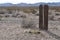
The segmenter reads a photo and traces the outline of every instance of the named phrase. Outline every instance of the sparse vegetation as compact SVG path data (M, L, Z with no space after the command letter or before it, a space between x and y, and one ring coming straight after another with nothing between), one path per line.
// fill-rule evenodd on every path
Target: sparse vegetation
M5 15L5 17L9 17L9 15Z
M60 6L50 6L49 9L53 10L57 10L55 11L60 12Z
M4 12L0 12L0 14L4 14Z
M34 9L27 9L22 11L25 13L30 13L35 14L37 11Z
M12 11L9 11L9 14L12 14Z
M15 15L13 15L11 16L16 18L18 16Z
M25 28L31 28L35 27L35 23L34 20L28 18L24 18L22 21L22 27Z
M52 15L52 16L50 16L50 19L48 20L49 22L48 22L48 25L49 27L48 27L50 32L49 33L52 34L52 37L50 37L51 35L47 35L47 33L45 31L41 31L38 29L40 32L43 32L38 35L38 34L35 35L35 34L29 34L28 33L26 34L24 31L25 29L22 29L22 28L26 28L27 30L31 28L36 28L37 27L39 28L39 23L37 21L39 21L39 17L37 16L36 15L39 15L39 13L35 14L36 12L36 10L39 11L37 10L38 8L37 7L23 7L21 8L21 7L11 7L9 8L9 7L6 7L7 11L14 10L14 12L12 12L12 15L10 15L11 12L8 12L7 14L1 13L2 15L0 15L0 18L2 18L3 21L0 21L0 35L2 35L2 36L0 36L0 40L28 40L29 39L29 40L33 40L36 39L36 40L50 40L51 39L51 40L55 40L55 36L56 36L56 38L58 40L58 38L60 38L60 37L58 37L60 32L59 29L60 30L59 26L60 27L60 22L59 21L53 21L54 20L54 16L51 13L56 13L52 11L52 12L51 11L49 15ZM20 11L20 12L19 12L20 14L18 14L18 12L15 13L15 10L17 10ZM28 16L25 15L29 13L32 13L32 14L30 14ZM52 10L55 10L54 6L53 8L51 8ZM21 11L24 11L24 12L21 12ZM32 15L32 14L35 14L35 15ZM57 17L59 14L57 14ZM7 17L10 17L10 18L7 18ZM34 19L36 18L37 20ZM59 10L57 9L57 11ZM2 17L4 17L3 19ZM19 18L16 18L19 17ZM60 21L60 18L59 18ZM20 10L22 10L20 11ZM26 12L26 14L25 13ZM7 14L9 14L7 15ZM13 17L15 17L13 18ZM38 25L36 26L36 25ZM56 29L56 28L58 28ZM51 32L53 32L51 33ZM41 37L41 36L43 36ZM50 10L50 9L49 9ZM6 15L6 16L5 15ZM11 16L11 17L10 16ZM1 20L1 19L0 19ZM34 29L33 29L34 30ZM34 32L34 31L33 31ZM31 32L30 32L31 33ZM55 34L56 34L56 35ZM55 36L54 35L55 35ZM57 35L57 36L56 35ZM28 37L28 38L27 38Z
M33 9L32 10L31 8L31 11L34 15L37 11Z
M31 13L31 10L27 9L22 11L25 13Z
M52 16L51 15L50 20L54 20L54 16Z

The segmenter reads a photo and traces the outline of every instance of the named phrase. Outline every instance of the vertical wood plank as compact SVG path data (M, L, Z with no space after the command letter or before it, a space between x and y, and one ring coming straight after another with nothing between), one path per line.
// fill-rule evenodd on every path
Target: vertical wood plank
M44 5L44 29L47 30L48 30L48 5Z
M39 29L43 29L43 5L40 5L39 8Z

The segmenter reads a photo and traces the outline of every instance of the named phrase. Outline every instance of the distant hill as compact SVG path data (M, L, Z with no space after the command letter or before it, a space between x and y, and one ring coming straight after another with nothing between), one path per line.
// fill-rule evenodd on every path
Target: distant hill
M60 2L54 3L56 2L50 3L39 2L39 3L32 4L22 3L17 4L7 3L0 4L0 6L38 6L42 4L44 4L42 5L46 4L50 6L60 6Z

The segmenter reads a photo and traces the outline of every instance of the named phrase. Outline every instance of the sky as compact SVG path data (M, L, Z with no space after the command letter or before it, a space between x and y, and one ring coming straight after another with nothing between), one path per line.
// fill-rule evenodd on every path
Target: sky
M30 4L41 2L60 2L60 0L0 0L0 4L3 3L11 3L15 4L22 3L29 3L27 4L31 3Z

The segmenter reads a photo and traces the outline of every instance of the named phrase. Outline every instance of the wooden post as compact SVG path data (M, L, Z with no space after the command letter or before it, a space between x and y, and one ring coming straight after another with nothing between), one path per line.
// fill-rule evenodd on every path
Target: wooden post
M49 30L48 29L48 5L40 5L39 8L39 29Z
M44 5L44 29L47 30L48 30L48 5Z
M39 8L39 29L43 29L43 5L40 5Z

